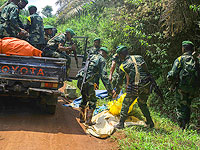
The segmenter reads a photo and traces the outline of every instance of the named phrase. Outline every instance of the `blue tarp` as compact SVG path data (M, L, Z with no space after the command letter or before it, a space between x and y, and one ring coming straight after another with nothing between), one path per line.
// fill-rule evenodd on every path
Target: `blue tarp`
M81 104L82 96L80 96L80 97L76 99L70 104L63 104L63 106L72 107L79 108L80 102ZM96 96L97 98L102 99L107 97L108 95L108 94L107 90L95 90Z

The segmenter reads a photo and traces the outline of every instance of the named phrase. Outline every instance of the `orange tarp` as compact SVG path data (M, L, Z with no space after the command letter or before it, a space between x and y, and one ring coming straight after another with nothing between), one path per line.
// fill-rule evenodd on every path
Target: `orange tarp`
M26 41L16 38L8 37L4 37L6 38L0 39L0 54L5 54L9 56L10 55L29 56L34 56L41 57L42 51L39 50L30 44Z

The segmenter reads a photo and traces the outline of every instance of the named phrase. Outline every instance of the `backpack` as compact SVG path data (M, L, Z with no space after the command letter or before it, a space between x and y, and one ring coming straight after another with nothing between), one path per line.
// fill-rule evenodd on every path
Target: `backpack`
M196 87L194 88L200 87L200 77L199 70L200 72L199 63L199 59L196 58L196 59L191 55L184 55L180 57L179 56L179 61L181 61L181 70L179 74L180 81L180 85L184 87Z

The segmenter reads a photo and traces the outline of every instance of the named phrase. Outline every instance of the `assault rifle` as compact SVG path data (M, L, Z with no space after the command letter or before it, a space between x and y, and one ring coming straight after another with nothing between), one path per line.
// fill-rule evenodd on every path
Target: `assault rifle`
M148 78L151 83L150 91L152 92L154 89L154 91L161 99L164 104L164 98L162 92L156 82L152 75L150 74L147 68L146 63L144 63L143 62L142 67L147 74L148 76Z
M82 91L83 86L86 82L86 77L87 73L90 60L90 56L89 55L87 59L84 67L83 70L84 73L82 82L81 87L80 91L81 90Z
M149 73L148 76L151 83L151 86L150 91L152 92L153 89L155 93L161 98L162 102L164 102L164 100L162 92L156 82L152 75Z

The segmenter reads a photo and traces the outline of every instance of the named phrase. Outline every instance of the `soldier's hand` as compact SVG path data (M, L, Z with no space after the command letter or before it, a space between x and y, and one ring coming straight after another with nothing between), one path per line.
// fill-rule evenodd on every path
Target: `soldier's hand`
M21 30L19 33L19 36L24 37L28 37L29 35L29 34L26 30L22 29Z
M118 95L115 90L112 91L113 99L115 99Z

